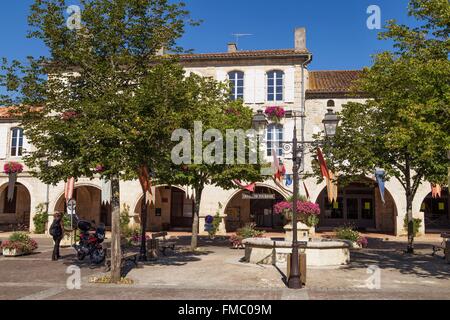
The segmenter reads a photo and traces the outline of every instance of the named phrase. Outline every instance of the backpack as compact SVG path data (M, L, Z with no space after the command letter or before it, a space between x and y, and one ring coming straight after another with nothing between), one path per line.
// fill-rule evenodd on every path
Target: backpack
M57 220L54 220L49 230L50 235L54 237L61 237L62 235L61 221L59 219L55 219Z

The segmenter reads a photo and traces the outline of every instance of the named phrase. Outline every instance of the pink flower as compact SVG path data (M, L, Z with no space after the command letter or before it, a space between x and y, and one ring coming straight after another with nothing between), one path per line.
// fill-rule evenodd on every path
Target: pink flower
M314 215L320 215L320 206L317 204L311 202L307 202L299 200L298 199L297 206L297 213L300 214L307 216ZM279 203L274 206L274 210L276 214L291 214L293 210L292 209L292 202L290 202L284 201Z
M284 108L276 106L272 107L267 107L265 111L265 113L269 118L274 119L280 120L285 117L286 112L285 112Z
M15 162L9 162L4 165L4 173L8 174L13 173L19 173L23 172L23 168L22 164Z

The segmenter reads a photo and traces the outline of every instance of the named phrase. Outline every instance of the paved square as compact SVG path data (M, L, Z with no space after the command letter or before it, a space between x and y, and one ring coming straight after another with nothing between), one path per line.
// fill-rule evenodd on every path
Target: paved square
M200 252L193 254L185 250L189 237L181 237L178 251L160 259L156 262L141 263L139 268L127 268L127 277L134 280L134 284L126 286L90 284L89 277L103 274L103 267L91 268L87 262L83 263L78 262L72 249L63 249L64 260L57 262L51 262L51 241L47 239L39 239L40 246L38 252L29 256L14 258L0 257L0 299L114 299L151 299L201 300L216 299L222 300L235 299L276 300L299 299L450 299L450 267L441 257L432 257L432 243L417 244L417 254L413 256L403 254L404 243L371 239L370 249L352 252L352 262L349 266L338 268L309 268L307 276L308 285L305 289L298 291L287 290L283 282L286 266L260 266L241 263L244 251L230 249L225 238L212 241L202 239ZM82 290L68 290L66 284L69 275L66 271L70 265L81 266ZM370 275L367 268L372 265L380 267L381 285L379 290L370 290L366 284Z

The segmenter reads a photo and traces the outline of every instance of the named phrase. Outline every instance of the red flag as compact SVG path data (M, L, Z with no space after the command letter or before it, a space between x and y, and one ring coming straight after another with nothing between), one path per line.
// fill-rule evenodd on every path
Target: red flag
M242 189L245 190L252 192L255 192L256 184L257 183L253 183L251 184L246 186L242 184L243 183L239 180L234 180L232 181Z
M318 157L318 162L319 160L320 167L322 174L323 177L329 180L330 179L329 172L326 162L321 149L319 148L317 149Z
M65 198L66 202L67 202L72 199L73 195L75 180L73 177L69 177L65 185Z
M139 180L143 191L146 195L146 201L151 203L153 202L153 198L151 188L152 190L151 183L151 179L149 173L148 167L146 166L140 166L138 170L139 176Z
M432 184L431 186L432 190L432 196L434 199L439 198L443 197L442 196L442 189L440 185L436 185Z

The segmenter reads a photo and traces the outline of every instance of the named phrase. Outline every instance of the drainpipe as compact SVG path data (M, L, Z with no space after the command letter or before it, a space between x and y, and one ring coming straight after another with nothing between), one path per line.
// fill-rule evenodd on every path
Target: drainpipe
M305 93L305 66L311 62L312 60L312 55L308 53L308 58L301 65L301 119L301 141L305 141L305 122L306 118ZM305 154L304 145L302 148L301 167L300 169L302 173L303 172L305 171Z

